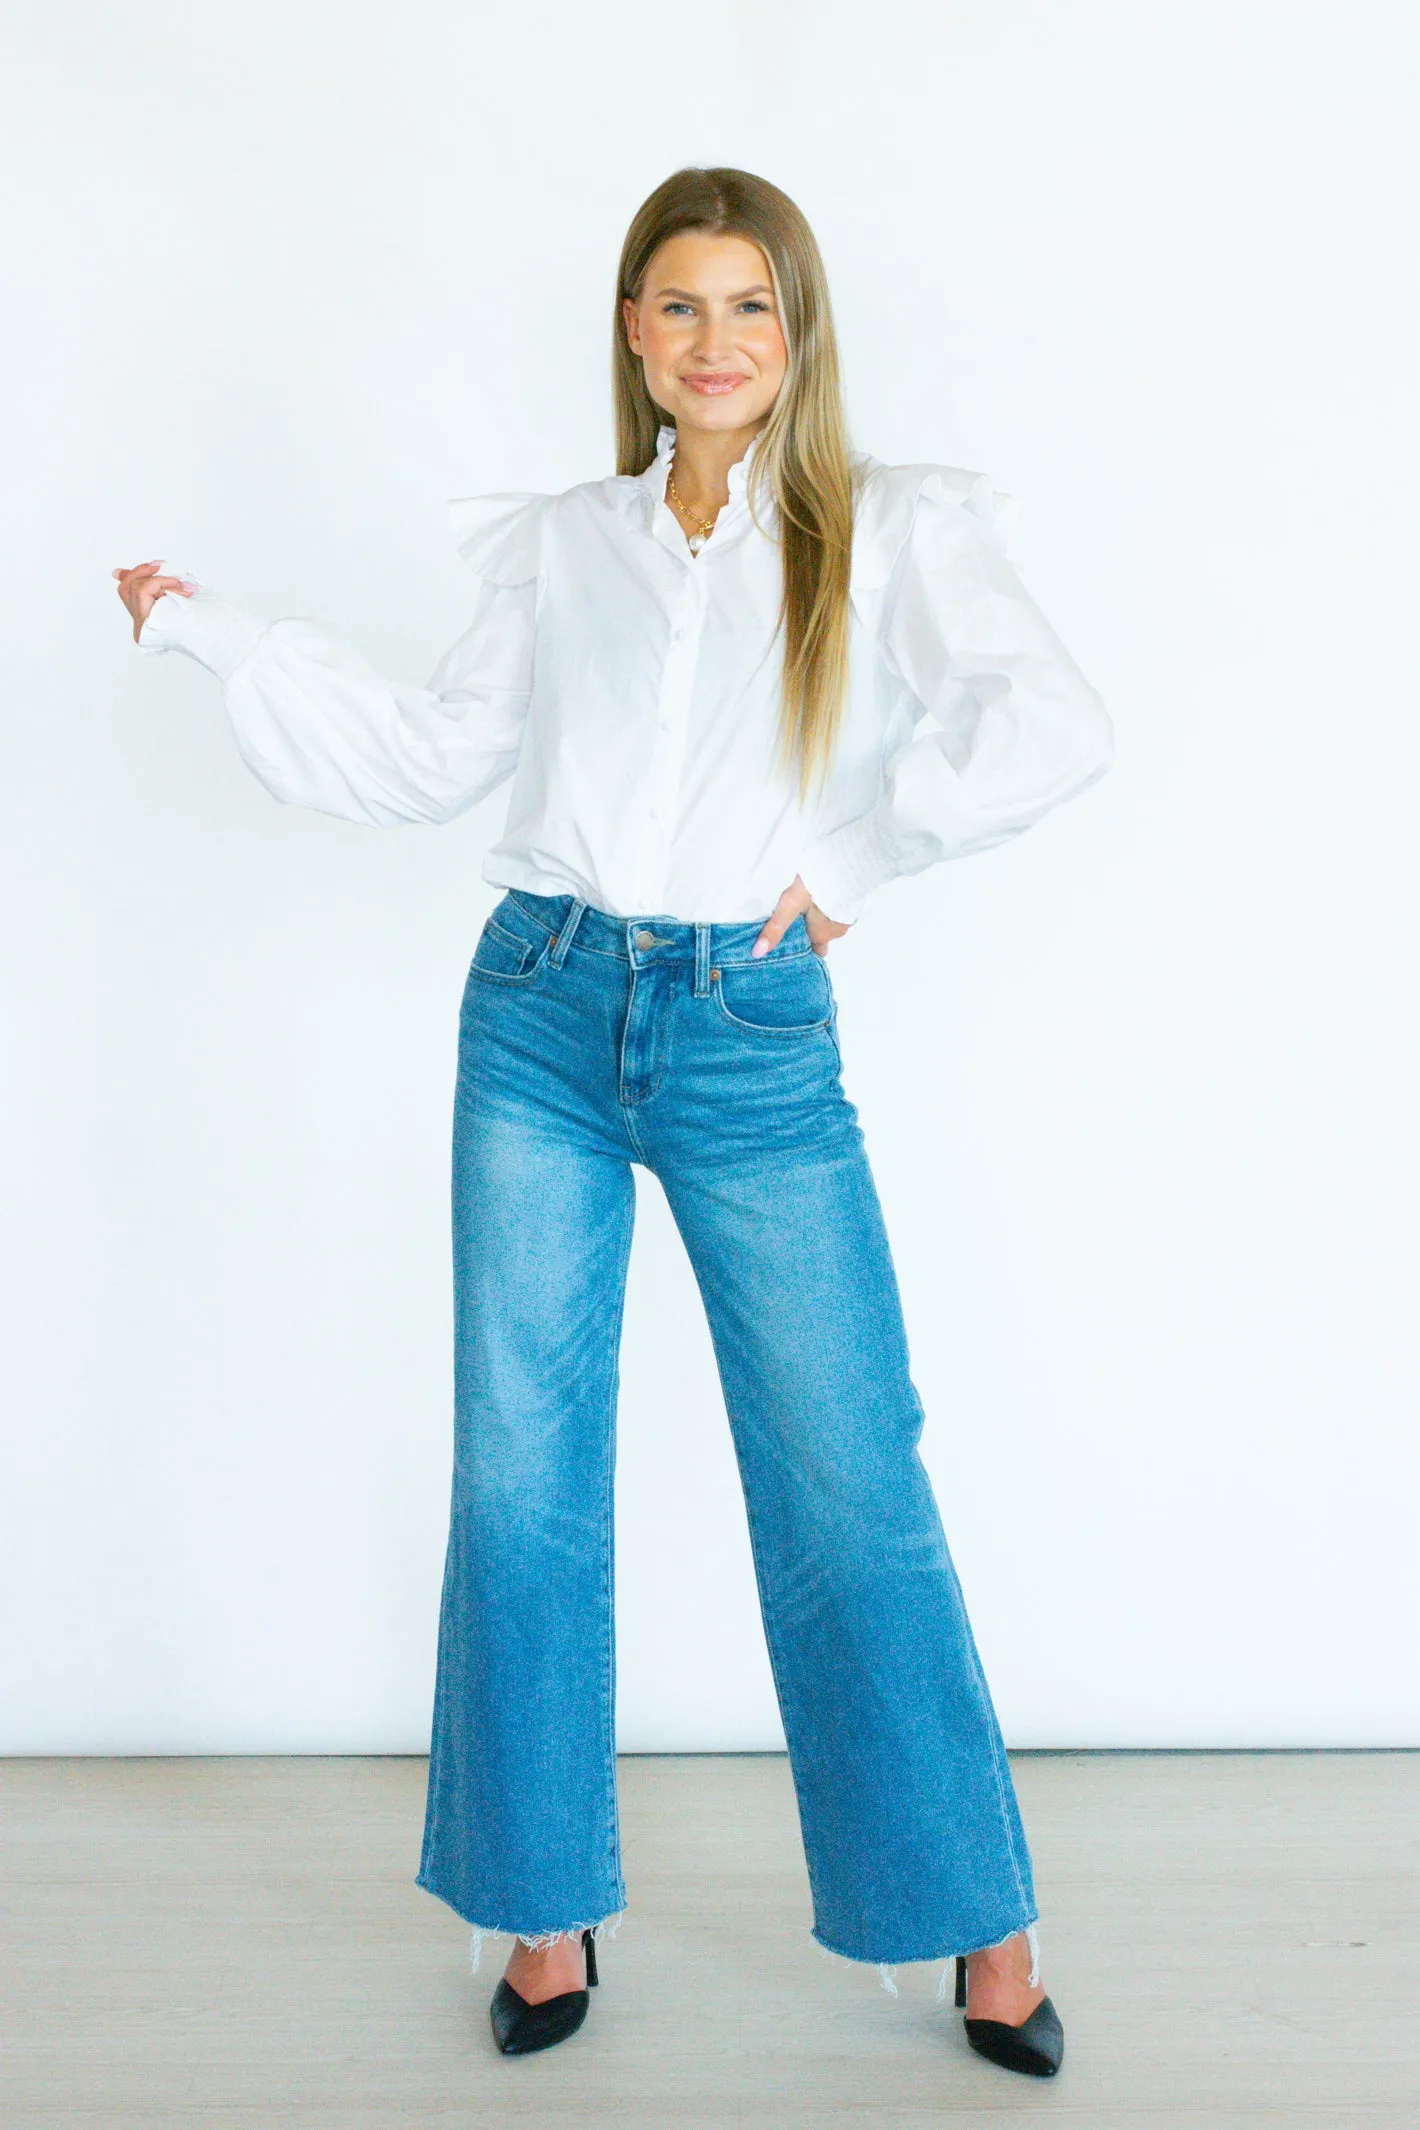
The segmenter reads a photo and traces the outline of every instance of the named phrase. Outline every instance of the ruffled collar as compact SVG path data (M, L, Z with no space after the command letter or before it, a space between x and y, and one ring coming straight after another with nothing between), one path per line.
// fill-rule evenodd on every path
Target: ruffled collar
M658 501L664 497L665 480L676 445L677 431L673 425L663 424L658 432L655 457L643 477ZM761 439L762 431L751 440L743 457L729 468L728 488L731 500L744 492L750 467Z
M655 538L678 555L687 554L684 535L666 496L666 483L676 442L676 428L668 422L659 428L654 459L636 480L643 506L645 528ZM742 458L728 469L728 501L717 517L715 543L718 551L726 545L726 536L734 529L734 537L738 537L739 522L748 517L747 478L760 437L756 434Z

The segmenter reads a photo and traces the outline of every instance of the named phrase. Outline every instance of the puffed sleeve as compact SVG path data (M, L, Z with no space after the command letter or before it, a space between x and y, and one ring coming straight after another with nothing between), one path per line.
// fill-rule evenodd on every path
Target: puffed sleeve
M258 621L201 586L189 596L168 592L155 603L138 638L140 650L181 650L217 674L240 756L277 800L375 826L444 822L469 808L510 776L516 763L530 692L542 518L547 498L530 494L451 499L447 507L456 545L479 581L471 622L443 656L423 689L390 681L307 618Z
M1027 592L1007 553L1012 509L983 476L950 467L875 467L868 477L857 523L853 575L855 600L880 593L879 640L887 661L935 728L917 731L884 765L884 790L871 810L819 836L806 847L799 871L820 909L842 923L855 921L869 892L890 878L987 848L1022 832L1054 807L1099 780L1113 760L1113 727L1105 708Z

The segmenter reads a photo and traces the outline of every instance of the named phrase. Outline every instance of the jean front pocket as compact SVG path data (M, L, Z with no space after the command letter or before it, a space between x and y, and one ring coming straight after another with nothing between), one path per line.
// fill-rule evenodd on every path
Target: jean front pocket
M471 964L470 974L504 983L523 983L536 976L545 965L553 943L553 936L511 900L506 898L488 918L480 935Z
M824 958L810 949L776 959L773 953L756 961L727 963L711 970L711 989L722 1015L735 1027L755 1036L786 1037L809 1035L827 1027L834 1016L835 1000Z

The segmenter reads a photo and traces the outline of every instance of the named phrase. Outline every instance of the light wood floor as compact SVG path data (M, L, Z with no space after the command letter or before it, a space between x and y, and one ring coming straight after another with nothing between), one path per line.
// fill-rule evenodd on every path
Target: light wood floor
M1420 1756L1399 1754L1020 1756L1014 1763L1040 1880L1045 1978L1066 2023L1069 2055L1059 2079L1043 2085L985 2065L966 2050L958 2014L935 2003L936 1968L900 1969L898 1999L885 1995L874 1969L829 1960L809 1943L807 1895L787 1767L778 1756L635 1758L621 1764L629 1908L582 2033L545 2055L504 2061L493 2048L485 2011L506 1944L490 1939L479 1976L468 1975L466 1928L415 1886L425 1764L400 1758L1 1761L0 2123L8 2130L192 2125L314 2130L581 2124L588 2130L715 2130L1047 2123L1087 2130L1357 2130L1420 2125L1415 1856Z

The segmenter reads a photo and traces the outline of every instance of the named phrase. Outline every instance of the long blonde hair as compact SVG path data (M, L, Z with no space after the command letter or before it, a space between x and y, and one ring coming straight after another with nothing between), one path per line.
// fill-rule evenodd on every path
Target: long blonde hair
M783 584L779 620L785 638L778 758L782 769L796 769L801 801L831 765L846 694L849 638L849 587L853 516L853 474L842 399L839 358L823 261L810 226L795 202L770 182L739 169L686 167L653 190L631 221L621 254L614 315L613 376L618 473L640 475L655 459L659 429L671 419L649 395L642 362L628 347L622 301L639 302L647 268L662 243L687 230L742 236L758 246L768 261L788 353L786 377L754 453L747 488L751 511L767 487L778 512Z

